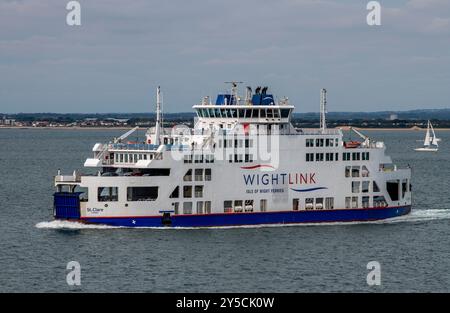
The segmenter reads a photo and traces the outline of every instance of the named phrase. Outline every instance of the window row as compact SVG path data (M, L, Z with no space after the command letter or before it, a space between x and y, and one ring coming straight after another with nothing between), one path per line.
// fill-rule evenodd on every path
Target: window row
M246 109L226 108L202 108L197 110L198 117L209 118L281 118L288 118L291 109L259 108L260 109L250 108Z
M192 181L193 179L193 177L195 181L211 181L212 175L212 170L209 168L204 169L200 168L198 169L194 169L194 177L193 176L193 170L191 169L188 170L185 174L183 178L183 181Z
M158 187L149 186L147 187L127 187L127 201L155 201L158 197ZM118 201L119 196L118 193L118 187L98 187L97 194L97 198L99 202L113 202Z
M362 167L358 166L346 166L345 169L345 177L369 177L369 171L367 167L363 165Z
M307 210L320 209L318 210L323 209L330 210L334 209L334 198L332 197L320 197L316 198L306 198L304 203L304 207L302 208L300 203L300 199L296 198L293 199L293 210L296 211L303 209Z
M376 192L380 192L380 190L376 182L374 180L372 183L372 190L370 190L370 181L361 181L363 182L357 181L352 181L352 193L363 193Z
M224 140L219 140L219 148L233 148L231 147L240 148L249 148L253 147L253 139L222 139Z
M358 196L354 196L350 197L345 197L345 208L367 208L371 207L370 200L371 196L362 196L361 199L361 205L360 205ZM372 206L375 207L386 207L388 204L384 196L373 196L373 202Z
M189 154L190 155L184 155L184 163L190 163L188 164L195 163L214 163L214 155L210 155L194 154L193 155Z
M339 153L306 153L306 162L311 162L318 161L316 162L327 161L339 161Z
M359 160L368 161L369 159L369 152L351 152L353 153L348 152L344 152L343 155L343 160L346 161L352 161L350 160L357 161L361 161Z
M135 163L139 161L140 160L151 160L154 158L154 154L133 153L115 153L113 157L114 157L114 162L117 163Z
M338 147L339 139L337 138L315 138L317 139L307 138L305 142L306 147Z
M210 214L211 212L211 201L199 201L195 202L195 214ZM182 210L182 214L193 214L194 203L192 202L183 202ZM180 211L179 202L175 202L174 204L173 202L174 214L176 215L180 214Z

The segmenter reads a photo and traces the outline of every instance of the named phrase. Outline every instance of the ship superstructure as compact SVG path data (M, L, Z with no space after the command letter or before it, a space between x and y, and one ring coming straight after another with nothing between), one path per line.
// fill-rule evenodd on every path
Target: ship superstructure
M160 87L157 88L157 114L155 127L148 129L144 141L130 142L126 139L135 129L108 143L96 143L93 148L93 157L86 160L84 166L97 169L97 175L85 175L75 172L71 175L58 174L55 178L54 218L129 227L195 227L361 221L370 221L395 217L410 213L411 207L410 168L399 169L386 154L384 142L375 141L355 130L362 137L362 141L345 141L343 130L326 128L326 90L321 90L321 110L320 129L297 129L291 123L294 107L286 97L278 100L265 87L246 88L243 98L238 95L238 82L231 82L230 90L217 96L215 103L207 96L199 104L192 106L197 115L193 129L182 125L167 129L162 124Z

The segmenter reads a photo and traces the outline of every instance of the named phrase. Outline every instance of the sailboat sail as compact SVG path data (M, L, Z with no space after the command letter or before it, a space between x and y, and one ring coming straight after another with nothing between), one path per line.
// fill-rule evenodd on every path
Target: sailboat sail
M424 146L429 146L431 141L430 132L430 125L428 120L427 130L424 142Z
M438 139L436 137L433 126L431 124L430 122L430 124L432 133L432 142L431 140L432 145L438 146Z

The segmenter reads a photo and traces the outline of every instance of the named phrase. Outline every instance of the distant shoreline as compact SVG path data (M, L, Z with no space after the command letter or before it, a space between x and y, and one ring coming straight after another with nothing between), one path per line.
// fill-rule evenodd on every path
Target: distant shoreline
M47 126L33 127L25 126L21 127L1 126L0 129L32 129L39 130L37 129L45 130L43 129L62 130L128 130L134 127L131 126L129 127L102 127L98 126L92 127L64 127L66 126L59 127L51 127ZM382 131L426 131L426 128L420 128L416 127L410 128L369 128L353 127L356 129L363 131L369 131L373 130ZM345 131L349 131L350 130L348 126L342 126L344 127L329 128L332 129L341 129ZM440 131L450 131L450 128L435 128L435 130ZM139 129L148 129L148 127L143 127Z

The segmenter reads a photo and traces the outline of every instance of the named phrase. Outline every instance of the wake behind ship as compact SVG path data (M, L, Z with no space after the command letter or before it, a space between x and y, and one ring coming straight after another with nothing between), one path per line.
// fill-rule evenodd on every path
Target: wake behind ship
M297 129L290 123L294 108L286 97L278 100L265 88L246 88L244 97L238 96L238 82L231 82L230 91L218 95L214 105L209 97L204 97L201 103L193 106L197 116L194 127L178 126L168 129L162 126L160 87L157 88L156 126L147 130L144 142L132 142L125 140L136 128L107 143L96 143L93 148L94 157L86 159L84 166L97 169L97 175L80 174L76 171L71 175L55 175L54 218L59 219L127 227L200 227L273 224L370 221L390 218L408 214L411 208L410 168L399 169L385 153L385 143L375 141L355 130L362 141L345 141L341 129L326 129L326 89L321 91L320 129Z

